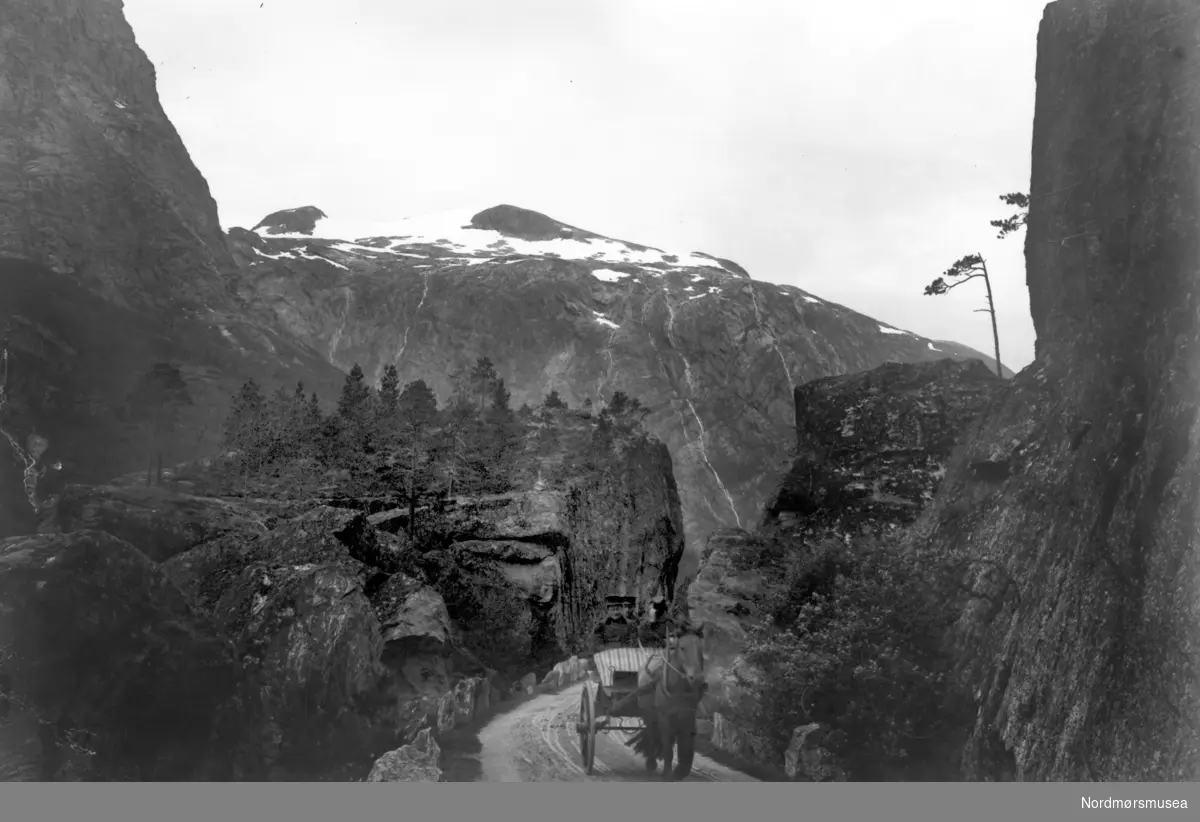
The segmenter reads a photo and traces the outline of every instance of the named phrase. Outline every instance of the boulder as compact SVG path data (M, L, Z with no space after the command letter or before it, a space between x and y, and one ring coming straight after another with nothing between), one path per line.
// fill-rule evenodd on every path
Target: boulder
M439 766L440 748L428 728L418 733L414 741L395 750L388 752L377 759L365 781L370 782L436 782L440 780L442 772Z
M233 582L248 566L255 565L306 567L320 565L334 565L347 575L364 581L373 575L367 560L379 561L381 543L361 512L321 506L292 519L277 523L273 531L250 534L233 534L220 537L172 558L163 565L171 578L202 607L211 611Z
M372 591L369 598L382 627L384 643L412 639L428 639L440 644L450 644L454 630L444 601L439 593L419 580L400 573L388 575L387 580Z
M785 752L785 774L793 781L823 782L830 781L846 781L846 775L842 768L837 765L835 756L820 744L825 733L819 723L811 723L794 729L789 745Z
M215 606L216 619L235 640L248 679L255 684L263 713L277 731L279 748L269 742L264 753L270 762L295 753L306 757L305 747L318 746L331 737L362 729L374 717L354 711L358 705L384 701L386 693L385 669L381 661L383 644L377 618L357 579L332 565L254 564L247 566Z
M225 500L193 496L157 486L93 486L73 485L67 487L47 511L38 529L41 533L67 533L80 530L102 530L128 542L156 561L162 562L193 547L231 533L261 533L267 530L265 524L251 512Z
M443 695L438 712L438 730L443 733L471 721L479 712L487 709L490 705L490 686L486 678L471 677L458 681L452 689Z
M794 390L797 456L772 499L766 504L767 524L833 527L838 530L880 529L912 522L932 498L954 445L1002 381L978 360L958 361L948 359L927 363L910 364L890 363L862 373L812 380Z
M403 578L378 587L374 603L367 595L365 584L383 573L366 565L363 560L378 560L376 535L363 514L352 510L319 507L250 540L227 535L165 562L164 569L235 643L255 695L255 707L264 718L261 732L249 743L266 763L297 763L336 743L352 749L384 726L402 719L395 713L396 699L422 693L420 688L405 688L384 663L385 640L379 613L394 617L396 629L410 616L409 628L445 637L445 620L413 626L424 605L405 612L406 594L421 598L422 586ZM441 678L423 692L440 693L450 679L443 670ZM396 667L419 668L426 658L401 658ZM443 639L429 640L439 647Z
M536 674L531 672L521 678L515 685L515 689L527 695L533 694L538 684Z
M44 743L43 778L54 778L62 754L72 751L81 755L82 775L90 779L147 781L234 778L239 733L253 718L237 708L245 673L238 649L195 610L160 567L136 547L103 531L85 531L11 538L0 542L0 661L16 699L47 728L58 727Z

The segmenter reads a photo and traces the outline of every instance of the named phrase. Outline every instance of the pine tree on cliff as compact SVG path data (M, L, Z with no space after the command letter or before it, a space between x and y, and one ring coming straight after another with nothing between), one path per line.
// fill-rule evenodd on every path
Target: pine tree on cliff
M643 418L650 413L650 409L643 406L638 398L629 396L626 392L619 390L615 392L604 410L609 414L614 425L624 432L631 433L638 428Z
M128 398L129 416L141 425L147 434L149 449L146 478L146 486L161 482L163 454L167 446L169 436L175 429L181 409L194 404L179 368L167 363L160 362L155 364L139 378Z
M549 409L565 409L569 406L561 397L556 389L552 389L545 397L542 404L543 407Z
M399 459L403 467L403 481L409 509L408 530L410 538L414 536L416 508L419 496L429 483L429 473L432 429L437 417L436 396L423 380L417 380L407 384L398 396L396 413L399 438Z
M943 295L960 285L974 279L982 279L986 288L986 305L975 312L990 314L993 336L997 376L1003 378L997 320L989 272L984 257L979 254L970 254L959 259L939 277L926 286L924 292L926 296ZM999 229L998 239L1016 231L1027 223L1029 199L1027 195L1018 192L999 196L1007 204L1017 206L1019 211L1011 217L990 221L991 225Z

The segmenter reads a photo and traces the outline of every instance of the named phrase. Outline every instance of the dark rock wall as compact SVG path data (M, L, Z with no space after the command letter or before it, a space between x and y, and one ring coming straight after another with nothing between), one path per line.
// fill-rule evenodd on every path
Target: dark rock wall
M0 5L0 125L0 254L24 258L87 282L114 302L172 307L184 300L223 308L226 280L236 269L218 221L216 203L158 101L153 65L137 45L119 0L4 0Z
M573 487L568 497L567 519L570 531L570 549L563 567L565 600L561 615L568 650L578 650L594 630L597 620L604 617L605 596L635 596L641 616L647 615L654 602L670 603L675 594L675 582L684 550L684 531L679 496L666 446L657 442L650 444L628 444L614 452L612 463Z
M1031 194L1026 253L1033 316L1038 335L1038 359L992 401L950 467L926 522L935 551L982 559L974 597L964 607L956 637L964 677L979 702L979 716L965 760L968 778L1042 780L1188 780L1200 775L1197 681L1200 650L1200 601L1195 502L1200 491L1196 405L1200 399L1200 337L1197 326L1200 154L1200 6L1177 0L1134 3L1070 1L1049 4L1039 32ZM985 463L1004 468L982 478L974 466Z
M982 362L945 360L924 364L889 363L867 372L810 381L795 389L797 457L767 507L767 520L803 518L805 525L868 526L909 523L932 498L947 460L964 427L978 414L992 390L1002 383Z

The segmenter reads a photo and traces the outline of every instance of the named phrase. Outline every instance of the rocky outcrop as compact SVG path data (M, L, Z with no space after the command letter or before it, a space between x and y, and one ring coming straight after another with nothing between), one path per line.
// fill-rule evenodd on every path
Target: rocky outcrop
M713 744L738 754L759 758L770 755L751 727L750 712L760 674L741 657L750 627L763 618L763 603L779 590L788 557L828 537L841 539L864 532L878 534L909 526L932 499L958 441L1001 383L982 363L947 360L920 364L890 363L860 374L814 380L796 389L796 450L793 465L768 503L761 524L752 532L739 529L717 530L708 539L698 573L687 589L689 620L712 626L706 634L710 705L720 718L714 725ZM792 746L791 779L839 779L823 748L801 741Z
M394 728L399 719L388 714L387 703L438 695L471 670L454 670L463 657L452 654L452 627L440 596L421 582L387 570L387 555L380 551L381 540L360 511L320 507L254 538L220 538L167 561L165 568L179 586L226 631L246 660L247 676L256 682L270 723L268 730L281 749L269 751L271 761L284 761L306 745L319 745L331 735L359 736L358 743L375 735L371 725Z
M418 733L414 741L381 756L374 764L365 781L370 782L439 782L442 773L439 763L441 751L429 728Z
M495 589L496 597L518 597L530 613L532 624L515 626L520 631L533 631L533 653L559 659L588 645L605 614L607 597L630 597L641 617L673 599L678 566L684 550L681 508L667 448L633 430L575 412L558 412L535 424L515 472L523 488L506 494L451 500L446 506L439 526L444 547L413 556L414 563L441 589L462 587L450 578L469 575L471 587ZM400 527L408 515L394 518L386 512L374 519L386 527Z
M58 494L46 511L38 530L43 533L64 533L83 530L105 531L134 545L154 561L163 562L178 554L227 534L265 532L268 528L255 514L225 500L178 493L159 486L124 487L114 486L82 486L74 485Z
M714 627L707 652L719 669L732 662L745 638L744 626L759 615L755 602L772 589L775 564L767 554L783 539L884 531L912 523L933 497L958 440L1001 383L981 362L944 360L922 364L889 363L864 373L815 380L796 388L796 454L793 465L766 506L763 520L754 532L729 528L714 532L707 541L700 568L688 591L689 618L696 623L710 622Z
M10 657L2 665L39 719L62 725L65 741L43 741L42 751L75 752L72 770L50 756L37 772L61 778L91 778L118 773L145 779L330 777L330 772L404 736L415 704L431 697L435 719L455 681L482 668L453 648L453 629L439 595L419 581L389 572L392 557L361 511L320 507L268 529L227 501L153 489L72 489L77 516L57 507L47 523L59 532L8 540L0 554L1 628ZM416 672L440 668L441 679L426 683ZM125 534L130 541L79 526L100 526Z
M944 472L944 465L964 428L978 415L990 393L1002 382L980 361L957 362L948 359L924 365L892 363L858 374L814 380L795 389L797 454L791 468L767 507L767 522L777 521L782 527L798 523L809 529L820 526L854 530L883 528L912 522L930 500Z
M1200 493L1197 411L1200 394L1197 254L1200 249L1200 210L1196 187L1200 158L1195 136L1200 108L1194 64L1200 54L1200 8L1183 0L1133 3L1062 0L1047 6L1039 33L1031 195L1026 252L1031 311L1038 335L1037 360L990 403L954 460L923 523L935 552L977 560L973 596L964 604L955 639L965 683L978 700L978 717L964 761L971 779L1142 781L1197 779L1200 705L1195 685L1200 662L1200 595L1195 503Z
M824 782L829 781L845 781L845 774L828 751L820 743L823 730L819 724L812 723L794 729L792 739L785 753L785 772L789 779L796 781Z
M42 740L36 779L151 780L236 779L243 764L239 743L242 726L256 722L253 708L245 702L244 671L237 648L194 609L159 566L134 546L101 531L19 537L0 542L0 670L8 684L9 698L29 727L40 727ZM5 747L0 760L11 754L21 723L0 733Z
M757 550L752 535L739 529L723 529L712 533L706 545L697 576L690 583L687 595L689 619L696 624L707 624L704 649L708 668L711 702L716 709L730 712L731 706L739 701L739 690L732 671L745 644L748 626L760 616L759 599L768 592L773 581L765 576L763 571L738 561L740 557Z

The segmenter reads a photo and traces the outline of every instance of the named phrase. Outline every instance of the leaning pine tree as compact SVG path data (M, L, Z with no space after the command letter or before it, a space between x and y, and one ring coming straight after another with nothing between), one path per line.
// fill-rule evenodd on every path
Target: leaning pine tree
M997 320L989 274L985 260L981 254L970 254L959 259L939 277L925 287L924 293L928 296L945 294L954 288L973 279L981 278L986 286L987 306L974 311L990 314L992 327L997 375L1003 378ZM1018 192L999 196L1006 204L1017 206L1019 211L1009 218L991 221L991 225L999 229L998 238L1003 238L1027 223L1029 199L1027 195Z

